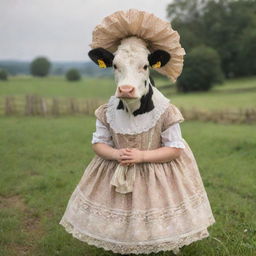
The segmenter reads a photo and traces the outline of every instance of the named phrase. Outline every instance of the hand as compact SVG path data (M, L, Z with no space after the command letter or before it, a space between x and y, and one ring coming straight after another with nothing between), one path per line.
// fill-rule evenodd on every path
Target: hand
M128 164L128 165L138 163L142 163L144 160L144 151L138 150L140 149L132 148L128 148L123 151L122 150L121 160L121 164L125 165Z
M127 148L123 148L121 149L116 149L114 157L116 161L117 160L121 165L130 165L128 164L121 163L122 159L122 157L126 155L126 153L127 153L129 152Z

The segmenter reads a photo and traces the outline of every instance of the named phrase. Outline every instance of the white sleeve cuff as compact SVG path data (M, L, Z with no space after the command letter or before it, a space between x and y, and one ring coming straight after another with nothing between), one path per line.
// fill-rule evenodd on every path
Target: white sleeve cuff
M172 125L171 126L161 133L162 145L162 146L180 148L185 148L185 143L184 145L183 139L182 137L179 123L176 123Z
M114 145L112 139L111 135L108 129L100 120L96 119L96 130L93 134L91 143L93 144L98 143L104 143L109 145L112 146Z

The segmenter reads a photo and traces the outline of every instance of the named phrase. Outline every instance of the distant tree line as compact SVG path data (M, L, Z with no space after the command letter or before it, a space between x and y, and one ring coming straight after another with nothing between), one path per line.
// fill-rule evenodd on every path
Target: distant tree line
M30 65L30 71L33 76L42 77L44 77L48 75L50 68L51 64L49 60L47 58L43 57L38 57L32 61ZM80 80L81 76L78 70L74 68L70 68L72 69L67 70L65 75L67 80L70 81L76 81Z
M48 75L55 75L60 76L65 75L67 71L73 68L77 69L80 74L85 76L98 77L112 77L113 73L111 69L99 69L96 64L90 61L50 61L50 65L51 63ZM8 61L0 60L0 69L4 69L5 70L11 75L18 75L23 74L27 75L31 74L31 62L25 61Z
M176 83L178 90L184 92L209 90L213 85L217 83L221 84L225 78L256 75L256 0L173 0L167 7L167 14L170 20L173 29L179 31L181 44L186 52L183 70ZM22 69L18 63L0 63L0 68L4 69L10 73L25 71L37 76L44 76L50 73L56 75L66 75L66 79L75 81L80 79L81 74L91 76L113 76L112 69L99 69L93 62L88 62L50 63L46 58L44 61L36 59L29 65L31 66ZM153 77L160 76L154 69L151 73ZM5 77L4 73L1 77Z
M8 80L8 74L6 70L2 69L0 69L0 80L4 81Z
M178 80L178 85L182 90L186 90L187 86L184 82L200 87L199 83L194 84L195 72L205 73L206 68L208 73L213 73L209 76L217 77L217 81L221 82L222 72L226 78L256 75L256 0L187 0L173 0L173 2L167 6L167 12L173 28L179 32L181 45L185 48L186 52L184 67L182 74ZM205 60L201 62L195 60L202 57L204 56L199 57L201 51L205 53ZM206 61L206 59L210 59L211 54L213 59L213 51L215 51L215 61ZM208 89L207 81L208 78L206 74L204 83ZM209 63L214 62L215 68L210 68ZM220 70L216 65L218 65L218 57L220 61ZM204 51L208 46L208 53ZM209 48L213 50L210 52Z

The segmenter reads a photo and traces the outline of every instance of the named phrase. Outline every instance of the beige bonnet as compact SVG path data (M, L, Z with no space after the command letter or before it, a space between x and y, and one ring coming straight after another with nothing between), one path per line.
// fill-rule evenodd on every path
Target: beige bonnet
M167 64L162 67L154 69L155 70L171 79L174 83L182 71L183 65L183 57L185 54L185 50L181 46L179 41L180 39L178 32L172 29L170 22L165 21L157 17L153 14L135 9L130 9L126 11L118 11L104 18L101 23L94 28L92 36L91 48L96 48L101 47L113 53L115 52L122 39L132 36L137 36L145 41L150 52L154 52L156 50L166 50L171 56L171 58Z

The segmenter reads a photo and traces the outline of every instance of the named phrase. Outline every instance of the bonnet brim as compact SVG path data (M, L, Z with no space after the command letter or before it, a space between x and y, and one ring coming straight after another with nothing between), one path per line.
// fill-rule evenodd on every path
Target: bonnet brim
M180 44L180 37L177 31L173 30L170 23L159 18L153 14L135 9L130 9L127 11L118 11L104 18L101 24L97 25L93 31L92 36L92 42L90 45L91 48L103 47L113 53L116 51L122 39L132 36L137 36L145 41L150 52L157 50L164 50L171 54L171 60L164 66L156 69L155 70L171 79L174 83L182 71L183 65L183 56L185 55L185 51Z

